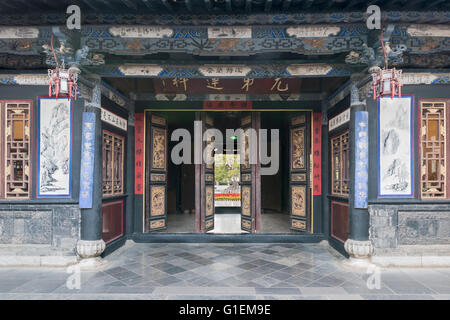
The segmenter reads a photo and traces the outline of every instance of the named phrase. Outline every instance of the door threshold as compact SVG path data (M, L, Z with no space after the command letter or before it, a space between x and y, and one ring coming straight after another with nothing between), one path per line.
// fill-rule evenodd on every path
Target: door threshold
M193 233L163 233L156 234L148 233L134 233L131 237L131 239L138 243L220 243L317 243L325 239L326 239L323 234L254 234L249 233L245 234L215 234Z

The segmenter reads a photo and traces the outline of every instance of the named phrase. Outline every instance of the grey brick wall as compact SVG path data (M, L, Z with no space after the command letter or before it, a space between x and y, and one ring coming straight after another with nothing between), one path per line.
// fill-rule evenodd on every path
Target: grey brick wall
M375 248L395 248L399 245L433 245L450 244L450 205L384 205L378 204L369 206L370 220L369 236Z
M58 250L75 252L76 243L80 236L80 210L77 205L37 204L30 205L0 205L0 245L38 245L42 247L48 246L51 251L58 249Z

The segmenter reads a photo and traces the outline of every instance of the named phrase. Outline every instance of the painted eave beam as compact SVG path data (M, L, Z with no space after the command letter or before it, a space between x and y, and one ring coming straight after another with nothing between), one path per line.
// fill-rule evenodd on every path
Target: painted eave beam
M356 71L361 72L364 66L358 67L337 63L296 63L292 62L279 64L248 61L250 62L237 64L231 63L185 64L149 63L130 63L110 64L98 66L84 66L83 68L86 72L99 74L104 77L151 78L298 78L321 77L345 77Z

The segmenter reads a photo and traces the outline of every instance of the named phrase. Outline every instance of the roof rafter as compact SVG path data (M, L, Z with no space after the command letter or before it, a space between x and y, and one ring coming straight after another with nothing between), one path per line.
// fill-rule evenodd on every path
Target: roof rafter
M212 11L212 7L213 7L210 0L204 0L205 5L208 11L210 12Z
M153 9L153 5L152 7L151 2L153 1L149 0L142 0L142 1L147 8L152 9Z
M191 0L186 0L184 1L186 8L187 8L189 12L193 12L193 8L192 5Z
M283 2L282 9L285 10L289 9L291 5L292 0L284 0Z
M93 5L94 1L88 0L82 0L84 4L85 4L92 9L97 10L101 9L95 5Z
M266 0L265 2L264 11L268 13L272 8L273 1L271 0Z
M252 6L252 0L246 0L245 9L246 12L249 13L251 12Z
M231 0L225 0L226 8L227 12L231 13L232 11L232 5Z
M138 9L136 4L129 0L120 0L124 5L131 9L134 9L136 12L137 10Z
M168 0L162 0L162 2L166 9L170 11L171 12L175 11L174 10L173 6L170 4Z

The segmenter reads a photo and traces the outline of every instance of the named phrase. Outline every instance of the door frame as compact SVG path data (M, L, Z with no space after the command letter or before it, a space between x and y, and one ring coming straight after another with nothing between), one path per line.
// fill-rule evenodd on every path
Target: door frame
M148 167L147 165L148 159L146 155L147 149L147 132L148 128L145 120L147 112L220 112L231 111L250 112L253 119L253 113L258 114L259 119L256 130L260 130L261 112L310 112L311 114L315 111L311 108L303 109L290 109L282 108L278 109L274 108L266 109L241 109L243 110L233 109L207 110L196 108L182 108L166 109L159 107L157 108L147 108L143 109L144 119L144 165L143 172L145 173ZM202 187L201 180L201 164L195 164L195 202L195 222L196 234L203 234L204 227L202 224L202 212L200 211L202 198L200 192ZM262 228L261 213L261 187L260 168L258 165L256 170L252 174L252 178L258 177L255 181L259 187L255 187L254 195L252 189L252 195L255 202L255 212L253 216L255 220L252 226L252 234L258 233L263 236L260 232ZM142 235L152 234L146 231L146 193L148 190L148 186L146 186L146 180L144 179L142 206ZM299 237L295 234L288 233L284 234L278 234L273 236L280 239L287 236L294 237ZM309 234L305 234L305 236L314 238L321 239L322 235L314 235L311 222L311 229ZM313 199L310 197L310 219L313 219ZM203 143L203 132L201 136L196 138L200 141L196 141L194 135L194 143ZM176 235L176 233L170 234L159 233L153 236L161 237L164 235ZM208 234L208 236L218 236L222 237L226 235L220 235ZM257 151L259 155L259 142L257 145ZM196 151L194 145L194 158ZM166 150L168 155L170 154L169 150ZM187 234L180 234L181 237ZM308 138L312 139L312 135ZM171 161L168 157L167 161ZM199 149L203 152L202 148ZM258 158L258 164L260 159Z

